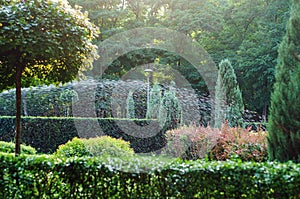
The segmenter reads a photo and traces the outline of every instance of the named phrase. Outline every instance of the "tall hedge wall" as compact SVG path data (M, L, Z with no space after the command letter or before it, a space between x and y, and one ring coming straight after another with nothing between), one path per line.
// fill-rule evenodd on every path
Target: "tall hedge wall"
M63 144L75 137L80 137L80 136L75 125L76 120L79 122L84 120L86 125L85 128L93 128L93 120L98 120L99 126L106 135L117 138L121 138L130 142L132 148L138 153L143 153L152 152L160 149L165 146L165 132L168 128L163 128L154 136L142 138L131 134L124 133L116 123L118 119L110 118L97 118L93 119L89 118L75 118L53 117L49 118L33 117L26 117L22 119L22 140L25 144L36 148L38 152L47 153L52 153L57 149L59 145ZM15 121L14 117L0 117L0 140L7 141L13 141L15 136L14 131L14 127ZM125 122L134 122L142 126L147 124L148 120L119 120ZM87 125L91 122L91 126ZM94 136L97 136L96 131Z

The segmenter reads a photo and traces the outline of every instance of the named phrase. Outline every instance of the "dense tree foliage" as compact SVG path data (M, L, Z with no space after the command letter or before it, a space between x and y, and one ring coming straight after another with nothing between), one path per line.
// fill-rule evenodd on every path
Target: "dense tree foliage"
M56 84L68 82L76 77L80 71L90 67L93 60L97 55L96 50L96 46L91 43L97 33L97 29L89 21L86 14L84 14L77 8L72 8L67 1L51 1L53 0L41 1L34 0L26 1L11 1L8 3L3 0L0 4L0 67L0 76L1 80L0 85L0 90L16 87L16 127L17 131L16 138L16 154L20 154L20 139L21 127L20 123L21 111L21 86L29 86L36 83L52 83Z
M272 94L270 113L268 146L269 148L269 155L272 160L276 160L283 161L292 160L300 162L300 121L299 112L300 106L299 101L300 89L300 85L299 81L300 77L300 58L299 54L300 44L300 18L299 14L300 10L300 2L297 0L293 0L291 7L291 15L287 25L287 29L286 34L280 46L279 50L278 63L276 66L276 81L274 85L274 90Z
M217 63L226 58L230 59L237 75L246 109L253 110L265 115L268 109L271 89L274 82L274 69L276 62L278 45L282 39L285 29L285 24L289 14L288 1L276 0L271 1L267 0L238 0L234 1L228 0L191 0L187 1L181 0L174 0L170 1L162 0L115 0L111 1L101 0L96 1L90 0L71 0L71 3L81 5L83 9L89 11L89 15L93 21L101 28L101 35L99 39L103 40L117 33L137 27L165 27L182 32L196 41L205 48ZM111 76L121 76L127 71L134 66L159 60L160 64L168 64L177 70L192 84L193 88L198 90L203 93L208 92L204 81L191 64L179 56L169 52L164 52L157 49L141 49L121 56L112 64L106 72Z

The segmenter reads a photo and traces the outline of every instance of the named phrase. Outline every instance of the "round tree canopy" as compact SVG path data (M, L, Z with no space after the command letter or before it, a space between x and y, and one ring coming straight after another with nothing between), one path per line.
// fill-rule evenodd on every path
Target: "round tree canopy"
M92 62L97 56L96 46L91 42L97 37L98 29L88 20L87 13L82 13L79 7L72 8L66 0L34 0L20 1L14 0L10 1L0 0L0 76L1 80L0 85L0 91L8 88L15 87L15 75L17 66L22 68L23 86L27 86L31 85L35 82L48 84L52 83L56 84L70 81L76 77L80 71L85 70L91 66Z

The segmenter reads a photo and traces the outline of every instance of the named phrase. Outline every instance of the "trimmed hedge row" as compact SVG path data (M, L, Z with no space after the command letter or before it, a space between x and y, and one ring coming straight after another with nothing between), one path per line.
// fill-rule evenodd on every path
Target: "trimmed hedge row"
M183 162L178 160L167 162L162 161L156 158L143 157L119 158L82 158L60 159L45 155L39 156L25 156L15 157L11 154L0 153L0 198L113 198L164 198L168 197L183 198L300 198L300 165L290 162L284 163L266 162L262 163L246 162L245 163L228 161L222 162L209 162L201 161Z
M121 138L126 141L129 141L131 148L133 148L136 153L143 153L156 151L164 147L166 143L165 133L168 128L163 128L159 130L156 129L157 126L152 126L154 132L159 131L155 135L147 137L143 137L139 135L134 135L130 125L126 125L130 122L134 122L138 126L142 127L148 125L150 120L138 120L106 118L91 118L45 117L22 117L22 141L27 145L34 147L39 153L52 153L57 149L59 145L63 144L75 137L81 137L85 135L79 135L77 127L74 122L84 122L84 130L93 134L89 136L91 137L97 136L97 132L95 132L94 121L97 120L99 124L98 128L101 128L102 132L109 136L116 138ZM15 138L14 131L15 121L14 117L10 116L0 117L0 140L5 141L13 141ZM125 128L128 126L128 129L122 130L118 124ZM143 135L144 132L137 132ZM152 130L148 128L148 132ZM129 133L124 133L124 131Z

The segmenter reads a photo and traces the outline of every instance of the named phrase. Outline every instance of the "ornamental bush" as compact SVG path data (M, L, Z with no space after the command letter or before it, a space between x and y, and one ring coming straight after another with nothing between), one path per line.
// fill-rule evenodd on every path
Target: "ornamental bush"
M83 139L83 143L84 143L86 148L92 156L111 156L116 157L133 155L134 153L133 149L131 148L130 147L130 143L120 139L113 138L109 136L103 136L99 137L86 139Z
M246 129L239 127L229 127L227 123L222 125L221 131L217 140L217 144L213 148L209 154L211 159L216 160L226 160L234 158L238 158L244 161L253 161L260 162L268 160L267 141L267 132L263 131L259 129L258 131L252 131L250 127Z
M54 154L59 157L75 157L75 156L79 157L88 156L92 157L101 156L109 156L118 157L132 155L134 152L132 148L130 148L130 143L125 141L121 139L117 139L107 136L103 136L99 137L86 139L82 138L78 138L76 137L66 143L67 144L60 145L56 152Z
M164 154L173 156L174 157L179 157L186 160L194 160L204 158L216 144L220 131L216 128L206 127L193 125L191 126L184 126L177 129L167 131L166 136L167 144L163 151Z
M251 130L251 128L246 129L238 127L229 127L227 123L225 123L220 130L216 128L197 126L182 127L178 129L168 131L166 134L167 138L167 144L164 150L165 154L184 159L193 159L193 160L206 157L212 160L226 160L238 158L244 161L255 161L257 162L266 161L268 156L267 149L267 142L266 137L267 133L261 130L255 132Z
M73 157L78 156L76 157L90 156L90 154L85 145L82 139L76 137L64 144L60 145L54 154L55 156L62 157Z

